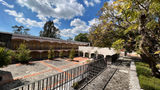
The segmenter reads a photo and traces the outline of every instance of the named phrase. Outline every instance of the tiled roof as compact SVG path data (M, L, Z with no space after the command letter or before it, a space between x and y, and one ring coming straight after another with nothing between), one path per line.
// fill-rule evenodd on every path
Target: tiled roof
M90 43L83 42L71 41L58 39L45 37L41 37L28 35L24 35L16 34L5 32L0 32L1 33L7 34L11 34L12 35L12 39L20 39L29 40L27 41L32 40L36 40L42 42L46 41L51 42L65 43L77 44L82 45L87 45Z

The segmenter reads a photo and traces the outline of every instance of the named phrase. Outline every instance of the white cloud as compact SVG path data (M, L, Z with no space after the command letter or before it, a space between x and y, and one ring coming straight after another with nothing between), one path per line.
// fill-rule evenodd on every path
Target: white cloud
M3 11L7 12L10 16L11 15L18 18L23 17L23 13L17 13L17 12L13 10L9 10L7 9Z
M71 22L70 26L73 26L78 27L82 25L84 25L82 26L86 25L86 23L78 18L77 18L72 21Z
M28 27L43 27L43 26L45 22L38 22L34 20L32 20L28 18L15 18L16 21L22 24L27 26Z
M32 10L32 12L36 12L37 13L37 17L42 20L46 20L46 18L50 18L53 17L51 18L62 19L71 19L76 16L82 16L84 11L84 9L83 5L79 3L75 0L17 0L17 3L23 7L25 6L26 7Z
M60 25L62 23L58 20L60 19L55 19L52 21L56 24Z
M42 15L37 15L38 18L43 21L47 21L47 18Z
M100 3L102 1L98 0L94 0L95 3Z
M73 20L72 20L70 24L70 26L74 27L70 29L65 29L61 30L61 34L60 32L61 36L66 37L72 37L73 39L74 36L79 34L80 33L88 33L89 32L89 28L93 25L98 25L100 23L99 19L95 18L91 19L93 20L88 21L88 26L86 22L81 20L82 19L77 18Z
M89 2L86 0L84 0L84 4L88 7L90 6L94 6L94 3L93 2Z
M93 19L89 21L88 20L89 26L96 25L96 27L99 23L100 25L100 23L99 19L95 18Z
M113 4L114 0L109 0L108 3L109 5Z
M94 6L94 4L97 4L101 2L100 0L83 0L84 4L88 7L90 6Z
M28 27L43 27L43 26L45 22L38 22L34 20L32 20L28 18L24 18L24 16L22 12L18 13L14 10L9 10L8 9L4 10L5 12L12 16L14 16L16 21L22 24L27 26Z
M84 33L88 32L89 28L90 27L86 24L87 23L83 21L78 18L74 19L72 22L71 20L70 26L74 27L70 29L65 29L61 30L61 36L66 37L73 37L78 34L80 33Z
M6 2L2 0L0 0L0 4L1 3L7 7L10 8L14 8L14 5L11 5Z

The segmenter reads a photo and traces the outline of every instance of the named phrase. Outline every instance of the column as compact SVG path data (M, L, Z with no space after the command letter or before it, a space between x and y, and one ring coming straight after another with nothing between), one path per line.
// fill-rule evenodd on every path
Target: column
M98 59L98 54L96 54L96 59Z
M107 65L107 59L105 54L104 56L104 60Z
M78 50L78 57L80 57L80 52Z
M89 58L91 58L91 53L89 53Z
M83 52L83 57L85 57L85 52Z

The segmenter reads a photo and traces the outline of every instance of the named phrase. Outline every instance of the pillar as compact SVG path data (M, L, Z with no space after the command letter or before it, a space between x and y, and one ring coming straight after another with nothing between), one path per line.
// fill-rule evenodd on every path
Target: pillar
M105 54L104 56L104 60L106 63L107 65L107 58Z
M98 59L98 54L96 54L96 59Z
M91 58L91 53L89 53L89 58Z
M83 52L83 57L85 57L85 52Z
M80 52L78 50L78 55L80 58Z

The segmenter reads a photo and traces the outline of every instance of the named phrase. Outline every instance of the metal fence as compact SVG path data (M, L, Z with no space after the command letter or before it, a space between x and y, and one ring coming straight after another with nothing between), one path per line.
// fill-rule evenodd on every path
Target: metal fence
M43 79L41 80L39 80L35 82L24 85L13 89L11 90L71 90L71 87L74 83L85 79L84 83L88 83L86 82L93 78L107 66L104 60L105 59L98 59L100 60L96 60L88 64L87 64L80 66L74 68L57 74Z

